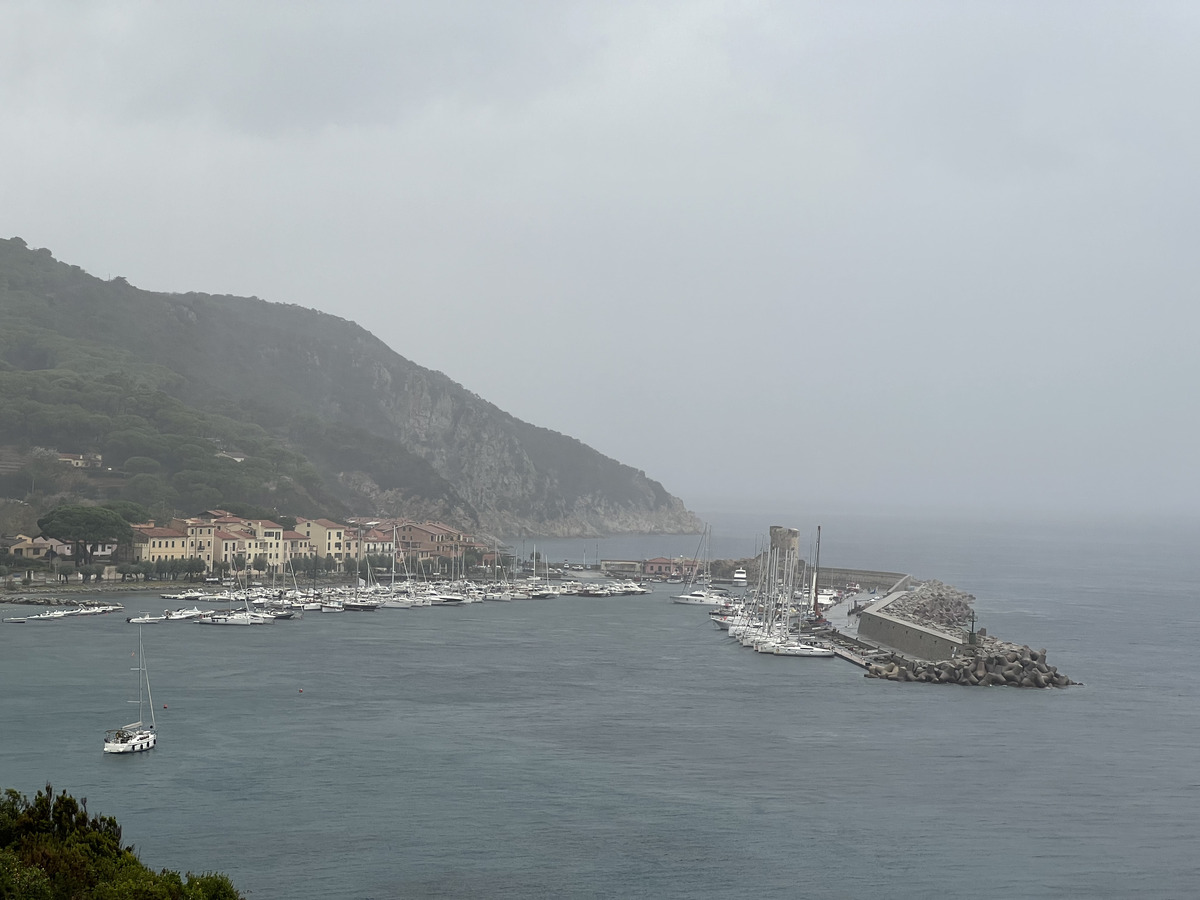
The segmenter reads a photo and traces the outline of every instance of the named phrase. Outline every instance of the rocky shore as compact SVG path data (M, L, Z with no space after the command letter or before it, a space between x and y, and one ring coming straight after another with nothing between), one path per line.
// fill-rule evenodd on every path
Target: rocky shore
M19 589L12 592L0 591L0 603L32 605L88 605L88 601L82 598L96 594L119 593L138 593L147 592L158 593L171 590L175 587L169 582L147 584L139 583L102 582L98 584L71 584L21 585Z
M981 647L976 654L938 662L920 662L894 659L887 663L869 665L863 677L885 679L893 681L974 686L999 686L1037 688L1063 687L1079 684L1046 663L1046 649L1033 650L1027 646L1003 645L987 650Z

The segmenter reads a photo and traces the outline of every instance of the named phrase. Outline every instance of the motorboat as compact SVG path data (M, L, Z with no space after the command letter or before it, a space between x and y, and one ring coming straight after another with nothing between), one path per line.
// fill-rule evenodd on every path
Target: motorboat
M673 603L688 605L695 605L716 607L725 605L728 599L726 595L707 589L697 589L688 593L670 597Z
M69 617L69 612L65 610L51 610L45 612L26 616L28 622L57 620Z
M186 620L198 618L204 615L210 615L212 611L203 611L196 607L188 609L181 608L173 611L164 611L165 618L169 621Z
M214 613L191 620L199 624L233 626L243 626L267 624L275 620L271 615L242 611L223 613Z

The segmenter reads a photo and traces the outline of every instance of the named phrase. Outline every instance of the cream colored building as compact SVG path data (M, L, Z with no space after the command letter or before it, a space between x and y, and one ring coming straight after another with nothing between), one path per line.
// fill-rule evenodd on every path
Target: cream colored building
M348 527L327 519L308 519L302 518L297 520L297 531L305 536L309 541L312 552L321 558L330 557L339 561L348 558L349 542L347 538ZM354 557L350 552L349 557Z
M133 526L133 562L156 562L160 560L181 560L190 558L194 554L190 552L187 532L178 529L149 526Z

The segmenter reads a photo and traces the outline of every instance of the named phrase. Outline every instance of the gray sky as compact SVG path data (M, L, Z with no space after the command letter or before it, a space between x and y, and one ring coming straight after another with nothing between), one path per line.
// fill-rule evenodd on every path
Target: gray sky
M405 357L442 372L522 419L570 434L656 478L694 507L796 503L798 512L898 506L1192 511L1200 504L1194 395L1199 384L1196 247L1200 6L1189 2L585 2L7 2L0 4L0 236L19 236L101 277L122 275L143 289L243 294L325 310L362 323Z

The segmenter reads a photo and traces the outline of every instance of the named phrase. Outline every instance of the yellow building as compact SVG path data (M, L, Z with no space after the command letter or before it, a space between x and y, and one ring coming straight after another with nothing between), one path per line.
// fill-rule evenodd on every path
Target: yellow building
M187 532L172 528L162 528L151 526L134 526L133 530L133 558L135 562L183 559L190 558L193 554L189 548Z
M302 518L297 521L297 532L302 534L308 539L312 552L321 558L330 557L339 561L355 558L353 537L349 535L348 527L327 519L306 519Z

